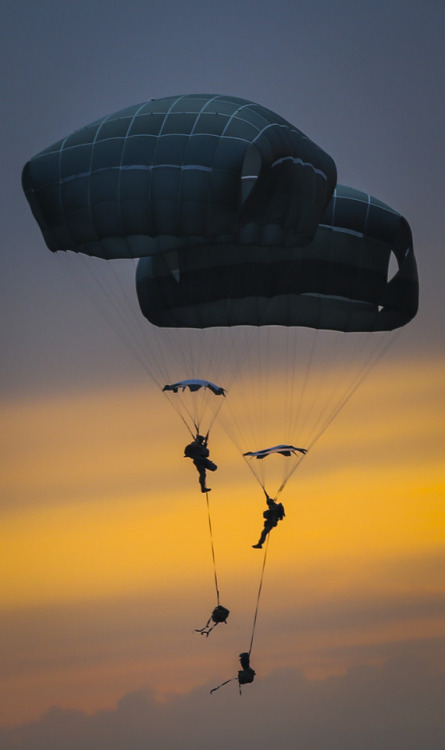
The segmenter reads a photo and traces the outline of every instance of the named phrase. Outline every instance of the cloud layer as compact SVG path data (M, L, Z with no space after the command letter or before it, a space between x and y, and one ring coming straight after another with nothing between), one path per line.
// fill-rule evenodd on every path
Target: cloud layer
M263 679L259 675L254 684L245 688L241 697L234 681L212 696L206 686L165 702L158 702L150 691L142 690L125 694L114 709L88 715L80 711L53 707L38 721L0 732L1 750L95 750L144 750L148 747L161 747L165 750L191 750L197 747L210 747L220 750L229 747L253 747L264 750L272 745L277 750L286 750L293 745L320 750L370 750L387 747L397 750L441 750L445 741L445 717L443 711L443 696L445 692L445 640L427 646L414 642L395 648L387 662L380 666L356 667L343 676L330 677L322 681L309 681L297 670L280 670Z

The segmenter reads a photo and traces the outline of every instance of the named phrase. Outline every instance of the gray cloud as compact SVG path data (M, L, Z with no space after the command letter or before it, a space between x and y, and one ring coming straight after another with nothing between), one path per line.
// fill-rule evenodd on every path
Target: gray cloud
M276 750L287 750L294 742L303 748L321 750L372 750L383 747L407 750L440 750L445 740L445 719L443 709L443 696L445 692L445 669L437 667L437 656L445 657L445 640L426 647L413 644L393 648L391 656L382 667L367 666L352 669L344 676L327 678L323 681L309 681L297 670L280 670L263 679L259 676L254 684L245 688L240 698L235 682L231 683L214 695L210 695L207 686L160 704L148 690L126 693L113 710L101 711L89 716L82 712L53 707L38 721L0 732L1 750L123 750L142 750L148 747L161 747L165 750L211 747L217 750L229 747L254 747L260 750L273 745Z

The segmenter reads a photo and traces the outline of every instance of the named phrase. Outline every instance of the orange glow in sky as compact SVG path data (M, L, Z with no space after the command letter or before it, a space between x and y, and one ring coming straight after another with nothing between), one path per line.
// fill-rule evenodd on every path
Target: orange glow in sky
M188 435L164 399L151 391L134 389L75 395L3 406L4 433L2 491L5 502L0 534L3 575L0 584L1 609L10 627L8 643L16 646L1 688L5 721L36 716L59 695L58 703L92 710L108 704L136 684L149 684L160 694L185 691L206 680L225 676L225 663L249 641L263 552L250 549L261 531L264 495L223 431L215 427L210 448L219 465L209 497L222 602L231 609L230 621L211 635L212 654L193 629L203 625L215 603L206 500L199 490L195 468L182 454ZM256 654L263 672L288 664L299 666L313 679L340 672L357 659L357 648L371 664L380 658L372 648L379 644L412 638L432 638L445 634L445 623L433 608L435 598L445 587L440 563L445 537L443 458L443 383L438 367L411 369L407 376L393 367L391 378L384 366L374 373L299 467L282 494L287 516L271 536L255 641Z

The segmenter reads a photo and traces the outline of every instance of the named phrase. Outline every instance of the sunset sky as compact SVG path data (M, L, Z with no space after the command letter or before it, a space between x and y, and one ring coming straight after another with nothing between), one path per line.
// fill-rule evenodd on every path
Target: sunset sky
M2 298L0 578L0 750L141 750L145 748L247 747L284 749L296 743L306 750L440 749L445 744L445 392L443 212L443 135L445 128L445 10L439 1L282 1L145 0L72 2L5 0L0 11L2 70ZM19 184L22 167L31 156L79 127L115 110L152 98L192 92L226 93L253 100L281 114L327 151L336 160L339 182L371 193L405 215L412 228L420 281L420 309L300 464L281 495L287 518L271 533L252 649L256 680L239 694L235 681L210 696L209 690L238 673L238 653L249 649L264 553L251 548L262 528L263 492L240 454L242 426L249 442L249 404L236 378L211 432L211 454L220 468L211 478L210 504L221 603L230 609L229 621L204 638L192 631L204 625L216 602L206 502L198 487L196 471L182 453L189 432L143 367L153 370L152 339L137 332L137 357L103 316L105 305L84 264L49 253ZM278 434L284 400L274 357L262 363L274 431ZM328 369L321 359L311 371L308 401ZM306 441L297 429L288 439Z

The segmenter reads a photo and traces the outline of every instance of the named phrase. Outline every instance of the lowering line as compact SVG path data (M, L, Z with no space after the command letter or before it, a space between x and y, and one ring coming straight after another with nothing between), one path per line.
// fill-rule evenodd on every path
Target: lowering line
M266 562L269 540L268 536L264 551L264 555L256 603L249 650L248 653L240 654L241 662L243 669L239 672L237 677L230 678L209 691L212 694L224 686L233 681L238 680L240 696L242 694L242 685L253 682L255 671L251 669L245 669L245 665L243 663L243 657L247 655L247 666L249 666L251 652L252 650L256 626L258 614L259 604L261 596ZM246 677L246 671L247 673L247 680Z
M209 500L208 496L208 492L206 492L206 496L211 546L213 564L214 580L216 592L217 603L204 627L194 630L207 637L217 624L222 623L226 623L230 612L228 609L220 604L220 598L218 580L217 575L215 554L214 547Z
M218 607L220 604L220 596L218 582L217 574L215 553L212 526L210 508L209 498L209 494L210 493L206 492L206 499L208 518L209 529L211 546L211 550L213 565L214 580L216 592L217 602Z
M214 545L213 532L211 518L210 506L209 497L209 493L210 492L206 491L206 501L208 520L211 549L213 567L214 579L217 601L217 605L220 606L220 597L218 581L216 565L216 561ZM207 442L210 432L210 427L205 438ZM197 434L199 434L199 425L194 424L197 429Z
M202 446L205 450L203 455L199 453L187 453L187 445L185 449L185 457L193 458L193 462L198 470L199 474L199 481L203 492L205 492L206 500L207 512L213 569L215 589L216 589L217 605L220 608L220 597L217 573L214 541L209 498L209 490L205 488L206 476L206 469L210 467L212 471L217 468L208 458L209 453L207 449L207 441L209 436L210 428L204 439L204 445ZM194 421L194 425L197 432L196 440L199 436L199 424Z
M266 541L266 542L261 573L257 596L256 604L253 622L251 637L249 648L249 657L251 654L257 621L260 600L262 591L264 575L266 562L269 543L269 534Z

